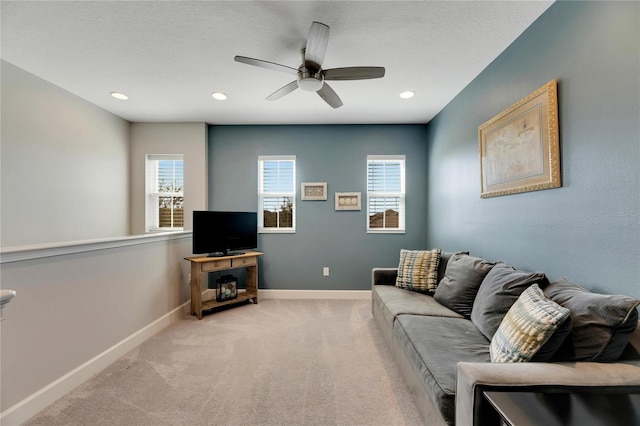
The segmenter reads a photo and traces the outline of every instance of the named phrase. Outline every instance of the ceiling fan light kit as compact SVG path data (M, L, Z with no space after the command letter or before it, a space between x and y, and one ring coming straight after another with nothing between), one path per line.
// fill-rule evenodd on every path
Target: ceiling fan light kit
M324 81L323 75L319 73L310 72L305 68L298 72L297 84L300 89L304 91L312 92L316 92L322 88Z
M268 96L267 100L274 101L290 93L298 88L308 92L316 92L328 104L334 108L338 108L344 104L332 88L324 80L355 80L381 78L385 73L384 67L348 67L323 70L322 64L328 44L329 36L329 26L314 21L311 25L305 47L301 51L301 59L302 63L297 69L287 66L267 61L241 56L235 56L234 60L238 62L296 75L296 80L284 86Z

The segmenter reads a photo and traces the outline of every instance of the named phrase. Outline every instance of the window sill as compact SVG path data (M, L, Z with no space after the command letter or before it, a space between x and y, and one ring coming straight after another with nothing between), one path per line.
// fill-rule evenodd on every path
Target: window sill
M296 233L296 229L259 229L258 232L260 234L292 234Z
M404 230L393 230L389 229L383 230L376 230L368 229L367 232L369 234L404 234L407 232Z
M151 229L144 232L148 235L153 235L162 233L183 232L185 228L171 228L163 229L157 228L159 229Z

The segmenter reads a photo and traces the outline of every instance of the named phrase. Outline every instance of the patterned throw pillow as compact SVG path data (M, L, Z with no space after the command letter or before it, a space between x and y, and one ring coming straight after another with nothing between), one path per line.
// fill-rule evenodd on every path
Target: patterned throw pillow
M490 354L492 362L525 362L531 359L564 321L569 317L569 310L548 299L540 289L537 284L533 284L522 293L507 313L491 341Z
M441 249L435 249L426 251L420 250L408 250L402 249L400 253L400 259L396 281L396 286L405 289L421 292L434 292L437 286L438 272L438 266L441 254Z

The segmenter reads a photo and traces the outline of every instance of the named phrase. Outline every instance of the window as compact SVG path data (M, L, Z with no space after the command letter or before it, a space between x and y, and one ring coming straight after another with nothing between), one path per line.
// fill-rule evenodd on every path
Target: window
M405 155L388 156L370 155L367 158L367 232L374 233L405 233Z
M258 161L259 172L258 195L258 226L259 232L295 232L295 201L296 197L295 186L295 156L259 156Z
M183 155L147 155L146 160L146 219L145 226L147 232L178 230L184 229L184 176Z

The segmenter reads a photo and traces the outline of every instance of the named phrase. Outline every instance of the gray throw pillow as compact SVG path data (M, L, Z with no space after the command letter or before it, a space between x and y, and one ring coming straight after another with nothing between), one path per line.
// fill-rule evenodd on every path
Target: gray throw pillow
M629 341L632 334L638 325L638 313L636 308L640 304L640 300L623 295L610 295L594 293L564 278L563 278L550 284L544 291L549 298L564 307L569 309L573 326L571 334L552 358L555 361L595 361L599 362L614 361L618 359Z
M460 251L456 252L447 252L443 251L441 254L440 261L438 265L438 283L440 283L444 277L447 265L451 257L455 254L464 254L468 255L469 252Z
M536 282L542 289L547 283L544 273L534 273L517 270L505 263L499 261L489 272L481 284L475 299L471 314L471 320L474 324L488 339L492 339L504 317L523 291Z
M480 258L471 256L463 253L457 253L450 256L442 279L438 285L434 295L435 300L444 306L462 315L469 320L472 309L478 288L487 274L495 264L495 262L489 262Z

